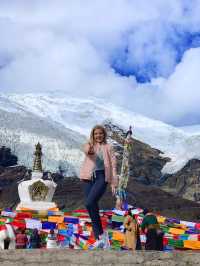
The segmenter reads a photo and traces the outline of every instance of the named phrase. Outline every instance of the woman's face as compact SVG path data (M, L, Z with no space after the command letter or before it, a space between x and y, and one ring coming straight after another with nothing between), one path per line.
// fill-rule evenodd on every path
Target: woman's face
M104 141L104 133L102 129L95 129L94 134L94 141L97 143L103 143Z

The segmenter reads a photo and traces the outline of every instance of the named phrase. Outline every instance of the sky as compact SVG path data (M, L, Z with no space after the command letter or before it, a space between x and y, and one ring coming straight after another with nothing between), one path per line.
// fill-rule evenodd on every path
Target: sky
M59 92L67 95L86 98L91 96L105 99L146 116L178 126L200 124L200 73L200 0L77 0L50 0L46 1L40 0L29 1L25 0L0 0L0 93L32 93Z

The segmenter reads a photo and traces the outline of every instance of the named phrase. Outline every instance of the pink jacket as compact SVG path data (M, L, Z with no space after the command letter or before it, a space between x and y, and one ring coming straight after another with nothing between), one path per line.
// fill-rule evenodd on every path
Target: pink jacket
M116 171L116 160L114 152L111 145L109 144L101 144L102 146L103 156L104 160L105 172L105 178L106 182L110 183L115 186L119 185L118 184L118 179ZM88 152L89 148L89 144L85 144L84 148L85 158L82 166L80 172L80 179L85 179L90 180L92 175L93 170L95 166L96 154L97 148L98 150L99 144L95 144L94 147L94 151L95 153L93 155L89 155Z

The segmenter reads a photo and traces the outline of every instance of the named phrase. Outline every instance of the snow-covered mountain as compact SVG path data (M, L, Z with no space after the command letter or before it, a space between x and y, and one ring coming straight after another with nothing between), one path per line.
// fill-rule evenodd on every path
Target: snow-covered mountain
M138 139L164 152L164 156L170 157L172 161L166 164L163 170L164 173L171 173L175 172L184 166L187 161L192 158L200 158L200 132L194 128L189 130L186 128L177 128L159 121L151 119L112 104L108 101L93 98L87 99L78 99L62 94L50 93L48 94L18 94L0 95L0 117L1 123L0 132L7 130L6 135L12 137L19 138L16 145L20 144L24 148L22 153L18 147L17 152L21 162L27 162L30 166L30 158L32 158L33 144L40 140L44 147L44 152L46 159L46 166L51 170L61 164L68 160L73 167L77 170L83 157L80 147L88 135L91 129L95 124L110 121L126 130L130 124L134 126L134 136ZM70 162L70 155L73 159ZM27 145L32 148L27 149Z
M24 107L3 96L0 96L0 146L3 145L10 147L14 153L19 157L19 164L25 165L28 167L32 167L33 153L35 148L34 145L39 141L43 147L43 165L45 170L49 170L56 171L60 167L70 175L74 175L78 172L83 155L81 151L81 144L85 141L85 137L77 132L75 132L50 119L45 119L38 115L30 112Z

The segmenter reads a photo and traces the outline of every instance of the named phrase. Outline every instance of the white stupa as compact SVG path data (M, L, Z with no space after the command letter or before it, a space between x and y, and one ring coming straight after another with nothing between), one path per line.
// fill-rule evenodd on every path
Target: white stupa
M34 154L34 160L33 171L31 176L31 180L23 181L18 185L18 195L19 193L20 202L17 207L17 210L25 209L38 210L49 210L53 208L56 208L57 206L52 200L57 184L52 180L44 180L43 177L42 164L41 160L42 154L42 148L39 142L36 146L36 150Z

